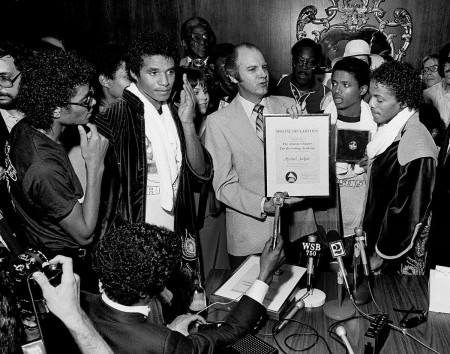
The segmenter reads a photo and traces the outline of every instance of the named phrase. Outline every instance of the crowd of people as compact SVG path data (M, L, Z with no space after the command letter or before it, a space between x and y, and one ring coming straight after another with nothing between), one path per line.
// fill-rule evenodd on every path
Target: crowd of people
M264 311L262 304L275 270L284 261L302 265L301 241L313 234L326 246L327 217L337 221L348 250L354 245L355 227L363 227L372 272L422 275L435 265L448 265L446 231L450 205L450 184L448 162L450 107L450 44L424 58L420 68L392 59L388 47L372 45L362 40L346 41L342 55L330 62L331 70L323 76L321 45L306 37L293 45L291 52L292 72L279 80L274 91L270 89L268 66L263 53L254 43L218 43L210 24L201 17L193 17L181 26L183 58L173 40L157 32L143 32L125 46L109 43L87 55L65 50L64 41L47 37L34 47L6 40L0 40L0 237L2 313L12 320L2 323L2 353L16 352L39 322L17 310L10 265L21 252L41 252L54 264L62 264L62 283L53 287L41 271L33 274L55 319L42 325L47 352L61 352L61 341L68 338L57 321L61 320L74 342L64 342L65 352L102 353L154 353L209 352L234 342L255 327ZM293 119L306 114L329 114L333 137L340 144L338 131L367 131L365 154L355 162L337 157L332 148L334 181L330 198L313 199L285 196L282 214L282 237L275 248L271 247L275 208L274 199L265 195L264 134L264 114L290 114ZM261 255L260 274L223 325L193 334L192 326L207 323L199 314L187 315L195 288L201 285L210 269L237 269L249 255Z

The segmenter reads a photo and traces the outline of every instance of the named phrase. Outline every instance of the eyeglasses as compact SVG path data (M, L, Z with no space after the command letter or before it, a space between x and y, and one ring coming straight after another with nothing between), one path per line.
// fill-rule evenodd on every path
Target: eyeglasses
M313 60L304 60L299 58L293 63L295 67L304 67L308 69L311 69L316 67L317 65L315 61Z
M85 103L66 102L65 103L65 104L81 106L82 107L89 109L92 107L93 97L94 93L92 89L88 91L88 93L85 99L84 98Z
M433 73L438 71L438 65L431 65L433 66L425 67L423 68L422 73L423 74Z
M403 317L400 322L400 326L404 328L413 328L427 321L428 311L424 310L416 310L413 304L412 306L409 310L405 310L394 308L392 309L396 312L406 313ZM417 314L418 316L408 318L410 314Z
M5 88L9 88L13 87L13 86L15 82L21 74L21 72L19 72L15 77L11 79L7 77L1 76L0 77L0 87Z
M202 40L205 42L210 42L211 40L211 35L209 34L204 34L192 33L188 36L190 36L191 40L197 43L201 42Z

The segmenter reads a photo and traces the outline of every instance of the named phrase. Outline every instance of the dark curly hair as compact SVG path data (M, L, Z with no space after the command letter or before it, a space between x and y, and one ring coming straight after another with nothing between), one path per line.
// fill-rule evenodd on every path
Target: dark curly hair
M313 51L316 62L320 61L322 57L322 46L313 40L309 38L302 38L302 39L295 43L291 49L291 55L293 59L293 61L298 57L302 48L311 48Z
M159 55L168 58L172 58L178 67L179 59L176 46L163 34L158 32L145 32L141 34L134 40L130 44L126 56L126 65L129 72L138 76L144 62L144 57L149 57ZM130 74L130 78L135 81L131 76Z
M76 93L78 87L89 84L95 72L93 66L73 53L66 53L62 51L43 51L37 53L29 60L24 63L17 101L17 106L19 110L23 112L28 123L36 129L50 130L54 121L53 112L58 107L66 107L68 102Z
M350 73L355 78L358 83L359 87L370 84L370 68L368 64L362 60L354 57L345 57L338 61L337 61L333 68L333 75L335 71L344 71Z
M31 50L20 43L4 40L0 40L0 58L7 56L11 56L14 60L14 65L16 66L17 70L22 71L22 65L25 61L29 59L33 52Z
M173 232L161 227L144 223L137 223L122 226L110 232L93 248L93 268L97 274L108 297L112 300L123 305L132 305L138 302L142 294L146 294L152 297L160 292L173 272L180 268L181 262L181 241Z
M414 68L411 64L403 62L392 61L384 63L372 72L371 77L371 81L381 84L390 89L400 104L412 109L418 109L422 100L422 89L420 76L420 72Z

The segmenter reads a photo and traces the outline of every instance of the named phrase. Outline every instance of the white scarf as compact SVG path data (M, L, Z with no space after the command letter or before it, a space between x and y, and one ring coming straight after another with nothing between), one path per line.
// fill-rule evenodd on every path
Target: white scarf
M144 105L145 134L151 142L158 173L160 177L161 193L161 207L168 212L172 212L178 184L178 176L182 160L182 156L177 129L169 109L166 103L161 104L163 113L161 116L151 102L142 94L133 82L127 89L141 100Z
M401 111L393 118L390 121L379 127L371 142L367 146L367 153L370 160L382 153L392 144L402 128L403 128L408 120L416 111L406 108Z

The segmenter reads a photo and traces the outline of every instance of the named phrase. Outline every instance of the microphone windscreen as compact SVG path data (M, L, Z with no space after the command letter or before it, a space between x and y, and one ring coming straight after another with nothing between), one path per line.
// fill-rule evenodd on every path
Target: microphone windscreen
M341 240L342 241L340 236L338 232L334 230L330 230L327 234L326 236L327 238L327 242L329 243Z

